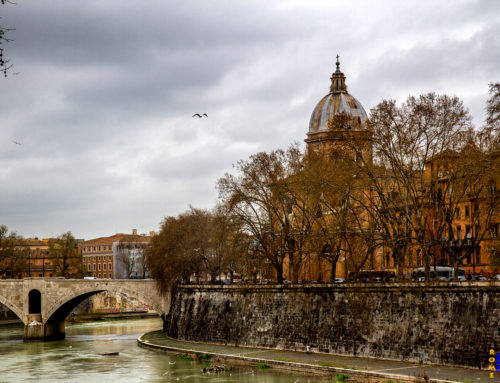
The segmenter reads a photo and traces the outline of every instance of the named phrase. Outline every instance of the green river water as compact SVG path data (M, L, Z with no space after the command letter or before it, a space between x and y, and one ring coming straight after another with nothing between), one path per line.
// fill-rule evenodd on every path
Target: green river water
M42 342L23 342L23 327L0 327L0 382L81 382L90 383L151 382L175 382L188 383L192 382L277 383L313 383L325 381L298 374L288 374L270 369L264 371L251 367L240 367L230 372L215 374L208 374L201 371L208 363L181 360L178 356L144 349L138 346L136 340L140 334L161 328L161 320L156 318L72 324L66 325L66 339L60 341ZM119 356L100 356L100 352L119 352Z

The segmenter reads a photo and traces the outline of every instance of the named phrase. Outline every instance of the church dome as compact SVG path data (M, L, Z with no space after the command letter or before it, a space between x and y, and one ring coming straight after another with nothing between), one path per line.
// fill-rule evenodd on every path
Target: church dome
M341 114L346 114L353 117L355 122L353 130L364 130L366 121L368 117L363 107L359 101L347 92L347 88L345 84L345 77L339 68L339 63L337 55L336 70L332 75L331 82L330 93L322 98L313 110L310 121L308 135L330 131L332 128L329 123L333 116Z

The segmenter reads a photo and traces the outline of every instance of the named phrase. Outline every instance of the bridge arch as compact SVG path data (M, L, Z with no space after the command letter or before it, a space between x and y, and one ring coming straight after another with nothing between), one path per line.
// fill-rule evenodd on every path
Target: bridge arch
M164 314L162 304L158 299L157 294L151 296L142 292L138 289L132 289L128 287L107 283L102 285L98 284L84 287L84 288L62 297L52 303L45 313L44 318L46 323L55 323L63 321L79 303L96 294L107 291L117 294L122 294L124 293L136 297L143 302L152 306L159 316L163 317Z
M32 289L28 294L28 313L31 314L41 314L41 294L39 290L37 289Z
M8 308L22 321L26 324L26 320L23 309L14 304L11 300L4 297L5 296L0 295L0 303L7 307Z

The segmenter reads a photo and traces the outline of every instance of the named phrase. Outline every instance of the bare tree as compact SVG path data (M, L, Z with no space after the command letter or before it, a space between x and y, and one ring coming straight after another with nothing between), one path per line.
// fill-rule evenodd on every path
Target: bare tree
M431 207L436 192L427 177L426 168L429 162L436 156L447 151L460 151L468 144L471 133L470 117L459 98L431 93L418 97L410 97L399 108L394 101L383 101L372 110L369 127L371 131L374 154L374 161L373 165L363 161L359 161L361 174L368 180L370 185L363 199L370 202L366 208L385 240L385 245L390 248L400 279L402 272L401 267L409 262L408 256L410 247L418 247L428 274L438 243L436 236L439 232L435 226L434 211Z
M4 77L7 77L8 70L12 68L12 64L10 64L10 60L5 57L4 52L3 44L12 41L7 37L7 33L13 30L2 25L0 25L0 71L3 73ZM0 0L0 5L10 4L14 4L7 0Z
M294 228L291 219L293 204L288 188L283 186L296 170L293 165L296 148L292 146L288 151L276 150L269 153L262 152L251 156L248 161L239 161L236 166L238 176L228 174L218 181L218 186L220 199L228 206L234 219L242 224L243 230L253 237L259 253L271 264L276 273L278 284L283 282L285 258L293 253Z

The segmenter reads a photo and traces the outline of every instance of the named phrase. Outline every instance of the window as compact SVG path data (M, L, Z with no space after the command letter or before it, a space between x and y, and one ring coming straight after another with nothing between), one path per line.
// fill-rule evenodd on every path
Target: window
M92 265L88 264L88 271L91 271L91 266Z
M462 238L462 231L461 226L457 226L457 240L461 240Z
M470 210L469 206L465 206L465 216L466 218L470 217Z
M101 256L98 256L98 261L102 260L101 259Z
M108 270L112 270L112 265L110 262L108 265Z
M100 273L99 275L99 279L101 279L102 278Z
M101 269L101 265L102 264L98 263L98 268L99 272Z
M498 224L491 224L489 230L491 239L492 238L497 238L498 236Z
M472 230L471 225L466 225L466 231L465 236L467 239L471 239L472 237Z
M474 216L478 216L479 214L479 205L477 201L475 202L474 203L473 208L473 212Z
M112 256L110 254L108 257L108 260L111 260L112 258Z
M103 270L106 270L106 263L104 263L103 266Z
M476 262L476 264L480 264L481 262L481 260L480 247L478 247L475 252Z
M96 265L94 262L93 267L93 271L97 270L96 269Z
M461 212L460 207L457 207L456 212L456 219L461 219Z
M494 194L493 195L496 193L496 185L495 181L491 181L489 185L489 188L490 194Z

